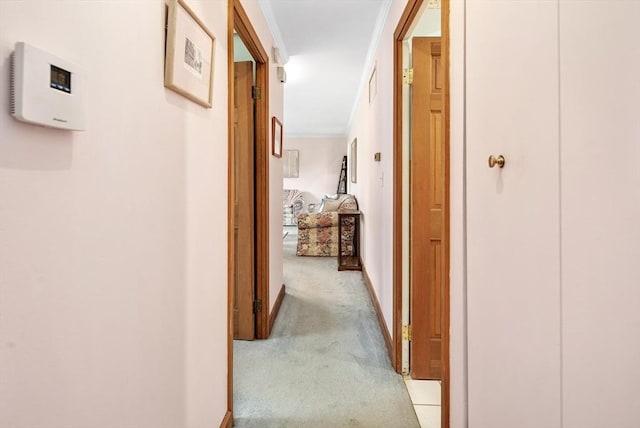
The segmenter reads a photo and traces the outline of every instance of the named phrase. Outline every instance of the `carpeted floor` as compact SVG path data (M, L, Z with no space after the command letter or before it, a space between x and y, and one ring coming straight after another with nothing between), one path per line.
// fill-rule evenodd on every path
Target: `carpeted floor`
M338 272L336 257L295 257L296 230L288 230L289 234L284 239L284 275L286 294L270 338L263 341L234 341L234 421L236 427L257 427L261 428L282 427L326 428L343 427L418 428L419 424L402 378L392 370L378 323L360 272Z

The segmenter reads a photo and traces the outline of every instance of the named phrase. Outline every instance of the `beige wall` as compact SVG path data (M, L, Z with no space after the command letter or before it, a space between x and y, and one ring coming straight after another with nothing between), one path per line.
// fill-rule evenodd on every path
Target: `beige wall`
M0 118L0 380L0 426L13 428L94 427L178 428L218 426L226 411L227 355L226 348L227 326L227 1L192 1L188 2L216 36L213 109L206 109L163 87L165 2L161 1L91 2L79 1L49 2L29 1L0 1L0 81L8 82L9 56L16 41L25 41L85 67L88 75L88 131L66 132L16 122L4 108ZM270 177L279 191L272 193L272 237L280 243L281 166L272 159ZM255 2L248 2L247 11L269 51L271 42ZM271 256L271 284L281 285L281 253ZM282 112L281 84L271 87L271 109ZM8 99L8 85L0 85L0 99Z
M640 60L637 44L640 34L637 19L640 14L640 2L611 2L603 0L590 2L559 2L560 109L561 131L560 135L562 276L563 400L564 427L631 427L640 424L637 386L640 382L640 337L638 333L640 326L640 266L638 262L640 235L638 220L640 213L640 125L637 114L640 109ZM597 398L590 391L594 377L604 394ZM607 29L586 46L584 39L593 36L595 27ZM606 368L606 376L595 375L601 368ZM593 54L607 50L607 56Z
M283 185L285 189L297 189L303 192L305 203L318 203L325 194L336 194L343 157L347 154L345 147L345 138L309 137L305 138L284 136L284 149L299 150L299 178L284 178Z
M466 366L466 285L465 235L466 231L465 216L466 205L465 200L465 176L464 103L464 0L451 0L450 5L450 166L450 257L450 422L451 428L461 428L466 426L467 415Z
M226 307L227 297L227 217L226 213L228 121L227 60L227 6L225 1L188 1L194 9L208 23L217 40L213 110L208 111L197 107L192 103L167 91L168 96L179 100L177 113L185 116L189 127L174 143L181 144L185 151L186 169L186 197L183 203L186 208L186 253L182 255L186 259L185 314L184 342L185 346L185 392L182 398L185 408L184 426L190 428L209 427L220 423L226 411L227 355L226 351L227 331Z

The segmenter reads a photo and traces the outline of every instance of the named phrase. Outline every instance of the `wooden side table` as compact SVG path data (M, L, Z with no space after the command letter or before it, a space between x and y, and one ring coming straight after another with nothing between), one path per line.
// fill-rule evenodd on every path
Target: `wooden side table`
M356 270L361 271L362 267L359 250L360 236L359 238L360 224L360 211L356 210L338 211L339 222L338 220L338 235L339 239L338 248L338 271L351 270ZM352 219L354 229L352 247L353 250L351 255L343 255L343 226L350 222L348 219Z

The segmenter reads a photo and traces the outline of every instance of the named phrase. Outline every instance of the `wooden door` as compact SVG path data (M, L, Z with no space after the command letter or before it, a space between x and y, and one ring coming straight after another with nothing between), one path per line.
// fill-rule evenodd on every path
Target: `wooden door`
M255 317L253 307L255 296L255 253L254 249L255 233L254 203L255 199L254 167L254 113L252 93L253 79L253 66L251 61L234 63L234 130L235 170L234 179L235 189L234 210L235 214L234 223L235 258L234 299L233 311L234 317L233 329L234 333L234 339L253 340L255 336Z
M410 247L411 255L410 270L411 300L410 315L412 330L410 349L410 368L412 378L442 380L443 314L443 301L447 277L448 248L445 227L445 189L447 185L445 177L444 101L444 66L442 61L440 37L413 38L412 48L413 76L411 110L411 148L410 171L411 190L410 207Z
M558 25L557 2L475 0L466 3L466 118L467 260L468 402L468 425L477 428L556 428L561 426L561 384L559 200L559 156ZM501 155L507 159L504 168L488 168L488 155Z

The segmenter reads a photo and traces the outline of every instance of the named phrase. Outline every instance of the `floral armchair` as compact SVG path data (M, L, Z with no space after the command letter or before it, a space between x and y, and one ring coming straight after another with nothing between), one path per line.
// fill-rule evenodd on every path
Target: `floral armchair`
M317 212L311 213L303 213L298 216L298 233L297 256L338 256L338 239L342 239L343 255L351 255L353 251L353 238L355 227L354 218L343 218L343 237L338 237L338 223L339 219L338 212L348 210L358 210L358 205L355 196L344 194L324 197Z

